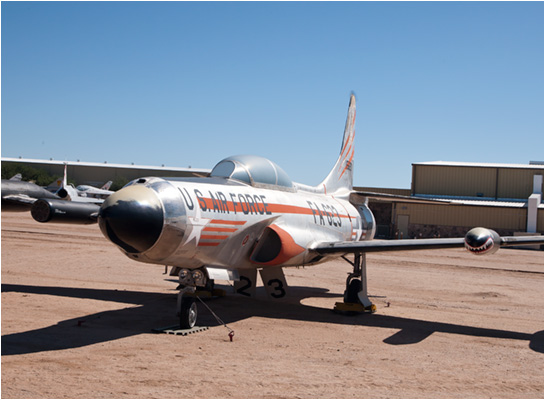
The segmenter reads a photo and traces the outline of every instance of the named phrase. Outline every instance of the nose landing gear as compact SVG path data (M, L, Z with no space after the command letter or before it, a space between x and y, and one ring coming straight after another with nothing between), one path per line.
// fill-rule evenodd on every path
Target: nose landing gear
M205 269L201 268L192 270L184 268L181 268L179 272L179 290L177 301L177 312L180 322L180 329L192 329L196 323L198 315L196 300L196 292L198 286L206 289L212 288L213 284L213 280L209 280Z
M178 315L180 322L180 329L190 329L194 327L196 323L198 315L197 306L194 296L190 296L195 294L195 287L187 287L179 291L178 296L177 305ZM192 295L186 296L183 295L189 293Z
M198 318L198 312L196 298L202 302L202 298L220 297L225 296L225 291L220 289L214 289L214 280L210 278L206 269L203 266L202 268L194 269L179 268L179 290L177 301L177 314L179 318L181 329L190 329L194 328ZM202 304L208 308L204 302Z

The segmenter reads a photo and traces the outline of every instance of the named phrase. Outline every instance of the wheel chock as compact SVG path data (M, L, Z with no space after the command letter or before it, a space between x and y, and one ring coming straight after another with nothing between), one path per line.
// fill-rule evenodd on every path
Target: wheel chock
M373 304L365 308L361 303L355 303L335 302L334 312L353 314L370 313L376 313L376 306Z
M207 330L210 328L207 326L194 326L193 328L187 329L180 329L179 325L176 325L172 326L152 329L153 334L154 333L163 333L176 335L187 336L187 335Z

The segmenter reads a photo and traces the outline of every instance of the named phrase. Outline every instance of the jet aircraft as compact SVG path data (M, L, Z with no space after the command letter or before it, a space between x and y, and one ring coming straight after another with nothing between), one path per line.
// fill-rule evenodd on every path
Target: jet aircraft
M88 185L79 185L75 187L80 191L89 192L99 194L109 194L113 193L113 192L109 190L113 182L113 181L109 180L111 181L106 182L102 187L98 188ZM103 192L108 192L106 193Z
M3 210L22 211L28 211L32 205L36 200L45 198L50 199L59 199L59 197L34 183L16 179L18 174L9 179L1 179L1 203Z
M271 298L281 298L287 294L287 284L281 268L314 265L340 256L353 266L347 279L343 302L337 304L337 310L344 311L375 312L375 307L367 296L366 252L464 247L474 254L494 253L502 246L543 243L543 236L527 237L501 237L494 231L483 228L473 228L462 238L391 240L373 240L375 232L375 219L368 205L368 198L379 195L354 192L353 184L356 102L353 93L350 98L347 118L339 157L327 177L316 187L293 182L277 164L265 158L246 155L225 158L214 167L209 177L169 179L146 177L134 180L107 198L102 205L70 205L54 199L42 199L31 208L34 219L41 222L91 223L97 222L103 234L129 258L144 263L172 266L171 274L178 274L180 285L177 310L182 328L192 328L197 321L196 289L205 289L212 294L214 279L235 280L235 291L244 295L254 295L258 269L265 287Z
M75 187L67 182L67 165L65 162L64 169L63 179L56 181L56 186L59 189L53 189L56 195L62 199L76 202L102 204L103 200L115 192L108 190L113 182L109 181L100 188L101 189L88 185L79 185Z
M20 172L9 179L2 179L1 183L2 201L2 209L14 211L28 211L37 199L57 199L76 202L98 204L102 203L113 191L108 190L112 181L107 182L103 187L99 189L88 185L80 185L76 187L67 183L67 165L65 164L63 179L56 180L46 187L39 186L32 182L23 181ZM85 206L78 208L74 208L70 206L64 206L73 209L72 213L76 212L81 209L86 210Z

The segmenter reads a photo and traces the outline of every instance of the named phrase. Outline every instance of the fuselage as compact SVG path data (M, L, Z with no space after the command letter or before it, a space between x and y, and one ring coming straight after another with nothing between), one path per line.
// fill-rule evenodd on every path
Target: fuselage
M97 188L87 185L78 185L78 186L74 188L78 191L79 196L95 197L104 199L113 193L113 191Z
M347 199L298 189L296 184L290 188L266 187L255 187L233 179L219 178L192 178L176 180L167 180L159 178L144 178L134 181L108 198L100 209L99 222L102 232L129 257L142 262L191 268L198 268L204 265L228 268L259 268L269 266L292 266L305 265L323 261L323 257L312 251L313 246L325 242L354 241L373 237L374 225L371 214L366 205L353 206Z
M351 95L340 154L328 175L317 188L293 183L285 171L272 161L256 155L231 156L220 161L206 178L167 180L159 178L143 178L133 181L105 200L98 213L98 221L103 234L119 247L127 256L143 262L187 268L198 268L205 266L240 269L307 265L323 261L325 257L312 249L324 244L372 239L374 235L375 225L373 216L366 204L351 204L349 200L352 187L355 126L355 96Z

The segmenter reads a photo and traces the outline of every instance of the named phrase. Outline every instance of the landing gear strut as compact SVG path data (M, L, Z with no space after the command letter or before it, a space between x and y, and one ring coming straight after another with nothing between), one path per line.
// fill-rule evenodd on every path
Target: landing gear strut
M344 303L336 303L334 310L342 312L369 313L373 313L376 311L376 307L369 299L367 293L366 257L366 253L354 253L354 262L343 256L342 258L353 266L353 272L348 275L346 282L346 288L344 294Z
M207 273L203 268L192 270L181 268L179 271L179 290L177 301L177 311L180 322L180 329L190 329L194 327L196 323L198 314L196 301L196 293L197 287L205 288L205 290L209 288L212 290L213 286L213 280L208 279Z

